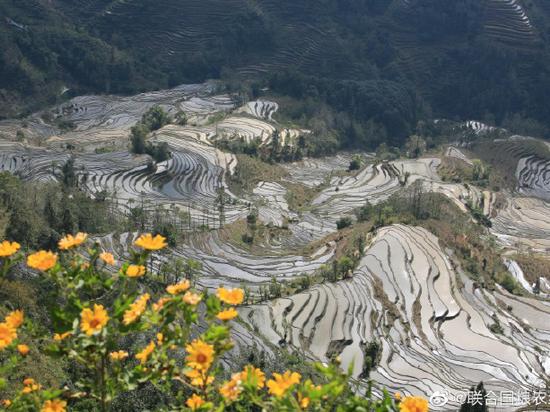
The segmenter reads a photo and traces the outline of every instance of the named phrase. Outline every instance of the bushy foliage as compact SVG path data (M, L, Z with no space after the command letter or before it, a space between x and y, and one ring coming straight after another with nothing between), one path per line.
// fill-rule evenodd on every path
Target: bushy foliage
M0 173L0 208L4 209L5 213L0 221L0 227L8 237L29 247L52 247L64 233L80 230L95 233L111 230L118 225L112 215L110 199L99 194L93 199L75 187L77 180L70 162L62 167L59 178L72 188L60 183L52 183L38 187L36 184L24 182L7 172ZM118 223L124 223L117 219Z
M353 222L351 218L349 217L341 217L336 223L337 229L340 230L345 228L351 226Z
M329 365L315 365L316 370L322 378L320 382L303 379L300 373L290 370L267 377L257 366L249 365L231 374L229 380L224 380L221 359L233 349L230 321L238 316L237 306L243 303L246 294L240 289L218 288L215 294L196 290L188 279L167 286L164 293L155 298L144 290L147 277L154 276L147 268L152 252L163 249L167 243L161 235L144 234L136 240L128 262L117 262L112 254L88 243L87 234L79 233L75 236L69 235L59 240L59 253L44 250L27 255L25 264L53 284L54 298L50 303L54 333L42 337L48 342L47 355L67 360L73 367L72 384L59 388L44 388L31 375L19 383L9 379L18 364L24 362L30 348L20 339L22 330L32 325L21 310L12 311L0 324L0 392L4 397L1 406L9 411L63 412L67 410L122 410L139 388L142 393L152 391L158 394L157 400L148 407L160 411L253 411L257 410L292 411L427 411L427 401L421 398L392 399L385 390L379 400L369 390L364 397L353 394L349 381L350 373L341 373L337 361ZM0 245L1 278L23 259L17 243L5 241Z
M144 114L139 122L131 128L130 135L131 151L136 154L148 154L157 162L161 162L170 158L170 154L168 144L164 142L157 144L153 144L146 141L148 134L153 131L157 130L170 123L172 119L160 106L153 106Z
M156 105L147 110L147 111L142 117L141 122L149 131L153 131L157 130L170 123L172 118L168 115L160 106Z

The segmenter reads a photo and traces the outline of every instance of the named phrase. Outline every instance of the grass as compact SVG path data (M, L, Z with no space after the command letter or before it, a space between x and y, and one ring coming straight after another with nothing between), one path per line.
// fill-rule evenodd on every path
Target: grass
M287 188L287 192L285 197L288 203L290 210L297 211L301 211L307 208L311 203L320 190L317 188L311 188L306 186L302 184L294 183L284 182L281 184Z
M501 259L501 251L496 242L495 238L488 232L487 228L473 222L469 215L463 212L450 200L441 194L424 193L420 206L423 212L419 218L415 217L408 202L407 193L391 197L386 201L373 207L366 221L374 225L378 217L378 211L381 210L382 222L377 224L385 226L397 223L420 226L437 236L443 250L450 249L454 252L452 258L465 272L480 285L493 290L496 282L500 283L509 274Z
M238 220L238 221L225 225L219 232L221 240L233 245L252 254L256 254L260 255L266 251L266 247L271 244L273 239L278 239L289 234L288 230L283 228L267 226L258 222L252 226L247 224L246 220ZM243 235L253 236L253 241L250 243L243 241Z
M515 189L517 185L516 172L518 161L522 158L530 156L535 156L539 158L550 160L550 151L546 145L542 142L534 139L525 139L527 140L494 141L481 141L474 143L471 149L472 157L476 157L490 165L491 169L490 186L493 187L497 186L501 188ZM465 154L469 155L469 153L465 150Z
M533 283L537 282L540 277L545 277L550 280L550 261L548 257L540 255L532 254L518 254L513 256L513 260L515 260L521 268L524 274L526 279L529 283Z
M438 219L429 219L419 222L420 225L438 237L440 243L443 249L448 248L454 251L453 257L464 271L481 286L493 290L496 284L509 274L501 259L501 252L493 236L489 234L487 230L480 225L472 222L468 215L461 212L457 206L448 201L442 203L442 216Z
M259 182L263 181L274 182L278 182L284 177L288 175L285 169L279 165L266 163L259 159L243 154L238 154L236 155L238 162L235 172L228 180L229 189L237 195L241 195L245 193L250 193Z
M48 309L40 303L47 301L48 290L43 287L40 281L35 279L21 279L7 278L0 281L0 319L4 319L5 315L16 308L24 311L26 320L31 325L22 333L18 334L19 341L30 346L30 353L18 365L16 370L10 377L9 388L19 388L24 378L31 377L41 384L46 387L60 387L62 382L68 380L64 369L68 366L59 360L44 355L44 348L50 343L38 337L46 332L49 324ZM9 398L13 393L4 392L0 390L0 399ZM3 358L0 353L0 364Z
M441 156L441 163L437 170L438 173L442 180L457 183L461 183L466 181L471 181L472 177L473 167L462 160L453 157Z

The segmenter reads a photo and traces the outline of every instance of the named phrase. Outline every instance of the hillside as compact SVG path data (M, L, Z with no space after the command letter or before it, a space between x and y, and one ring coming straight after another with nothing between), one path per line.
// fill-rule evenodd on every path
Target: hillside
M250 363L268 372L298 371L305 376L313 376L308 360L354 367L351 377L361 393L373 382L392 391L427 397L439 390L454 395L448 406L459 407L463 392L483 381L488 391L515 391L546 386L550 368L548 251L550 247L550 151L545 141L521 136L477 122L427 121L401 150L384 149L308 158L320 137L315 131L278 121L289 99L241 101L238 95L225 93L215 81L129 96L80 96L25 118L0 121L0 236L19 243L26 254L37 249L56 250L65 233L89 232L89 245L113 254L114 263L100 269L101 285L97 298L115 317L123 313L112 305L112 294L125 293L127 262L144 266L142 277L132 280L132 300L145 292L156 301L167 286L186 277L198 291L213 291L221 285L243 289L243 305L237 310L241 320L232 322L235 345L224 364L224 371ZM50 335L71 330L75 337L68 346L90 339L78 330L72 305L67 319L59 319L58 304L64 302L58 277L33 276L28 264L20 263L6 277L2 311L20 307ZM38 349L21 370L56 388L61 382L79 382L83 374L63 363L53 368L45 349ZM112 401L139 410L159 410L162 391L129 381ZM108 329L117 336L109 345L140 357L151 333L117 329L116 320ZM152 251L148 260L133 252L141 232L160 233L167 239L162 251ZM150 315L141 326L167 335L152 307L142 302ZM144 370L131 357L124 364L133 380L156 369ZM13 397L20 379L14 372L1 396ZM77 411L81 401L63 398ZM43 287L38 303L28 297ZM158 342L157 354L172 348ZM84 278L94 275L78 264ZM142 132L141 154L135 148ZM118 372L109 371L109 379L115 379Z
M418 412L458 410L465 412L550 410L549 398L539 398L550 386L550 147L550 110L546 100L550 90L550 6L543 0L0 0L0 411L50 412L83 411L205 411ZM478 406L470 397L477 392L483 396Z
M412 108L414 119L404 119L408 133L417 119L429 116L444 117L481 118L500 125L518 114L514 125L521 128L534 123L537 134L544 134L549 116L547 105L541 104L550 89L548 66L550 56L546 40L550 19L550 9L544 0L464 0L449 2L430 0L323 1L223 0L102 1L58 0L52 2L7 0L0 5L2 40L3 78L11 80L0 85L3 100L0 116L13 116L28 106L58 98L64 87L70 88L69 93L96 92L128 93L222 76L263 79L288 71L290 78L302 85L303 95L325 101L345 80L361 86L362 81L391 83L403 93L416 95L419 100ZM403 115L385 110L375 121L386 126ZM328 103L362 120L366 114L353 109L352 104ZM389 130L390 134L401 134L401 130ZM378 94L367 98L377 100Z

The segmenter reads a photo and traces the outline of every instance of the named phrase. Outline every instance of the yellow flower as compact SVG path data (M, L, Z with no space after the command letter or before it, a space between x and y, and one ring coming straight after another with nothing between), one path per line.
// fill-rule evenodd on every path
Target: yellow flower
M228 401L234 401L238 399L238 397L242 391L241 381L240 374L239 373L232 375L232 379L224 383L219 389L220 394Z
M108 252L102 252L99 256L101 260L105 262L106 264L113 265L115 264L115 260L113 254Z
M159 345L162 345L164 340L164 335L161 333L157 333L156 338L157 336L157 341Z
M109 356L111 360L115 361L119 361L123 360L128 357L128 352L120 350L118 351L117 351L109 353Z
M74 247L81 245L87 238L87 234L80 232L75 236L71 235L70 234L62 238L58 243L58 245L61 250L67 250Z
M136 359L138 359L142 365L143 364L146 363L148 359L153 352L156 346L154 342L155 341L151 341L146 348L145 347L142 351L135 355Z
M12 312L6 316L5 321L8 325L15 329L19 328L23 323L24 321L24 315L22 311L21 310L17 310Z
M102 305L94 304L93 310L86 308L82 310L81 315L81 329L89 336L101 331L106 324L108 323L109 317L106 310Z
M396 392L394 396L395 400L400 401L402 399L402 395L398 392Z
M273 374L273 378L267 382L267 386L269 389L270 394L274 395L278 397L284 395L287 390L294 385L300 383L301 376L299 373L288 371L286 371L283 375L276 373Z
M428 412L429 408L428 401L421 397L408 396L403 399L399 404L399 408L401 412Z
M161 297L157 302L152 304L153 309L155 312L159 312L164 306L165 304L171 300L171 298L165 297Z
M37 384L34 379L30 378L26 378L23 382L24 386L22 393L27 394L41 389L41 385Z
M203 386L211 384L214 380L214 376L206 376L206 374L199 371L195 369L192 369L184 373L186 377L188 377L190 380L191 385L199 387L203 387Z
M308 397L302 397L304 396L300 393L298 393L298 398L301 409L305 409L309 406L310 402L310 398Z
M13 342L13 340L17 338L17 334L16 329L12 327L12 326L5 322L1 323L0 324L0 351L3 350Z
M150 298L150 294L146 293L138 298L135 302L131 304L129 309L125 311L123 318L124 325L128 325L134 322L143 314L146 309L147 302Z
M20 244L16 242L10 242L6 240L5 240L0 243L0 258L3 258L11 256L17 252L20 248Z
M53 338L54 338L55 341L61 341L65 339L71 335L73 333L71 332L65 332L60 334L56 333L55 333Z
M205 402L201 397L196 394L194 394L189 398L187 399L186 404L192 411L196 410L202 406Z
M166 238L158 234L154 237L150 234L143 234L135 241L135 245L147 250L160 250L166 246Z
M32 378L26 378L23 380L23 384L26 386L32 385L36 383L34 379Z
M17 348L19 352L22 356L26 356L29 353L30 349L27 345L23 344L21 344L17 346Z
M231 305L237 305L243 302L244 298L244 292L241 288L228 289L221 287L217 291L217 295L220 300L225 303Z
M140 277L144 275L146 270L145 266L141 265L138 265L133 264L129 265L126 271L127 276L132 278L136 277Z
M0 401L0 404L5 407L8 408L10 405L11 407L12 401L8 399L4 399Z
M67 402L65 401L55 399L55 400L46 400L41 410L41 412L65 412L66 410Z
M27 258L27 265L32 268L37 270L46 271L54 267L57 261L57 255L49 251L43 251L43 250L30 255Z
M233 308L229 308L231 309L224 310L218 313L216 316L219 320L226 321L233 319L238 316L238 312Z
M245 384L253 385L258 388L263 388L265 384L265 374L259 369L251 365L247 365L240 374L241 381Z
M189 280L185 280L177 284L167 286L166 290L169 294L174 295L182 293L186 291L190 288L190 284Z
M186 345L186 350L188 353L186 360L189 367L199 370L208 370L212 363L214 358L215 351L213 346L199 339L195 339L191 344Z
M183 301L188 304L193 306L198 304L201 300L202 299L201 295L191 292L187 291L183 297Z

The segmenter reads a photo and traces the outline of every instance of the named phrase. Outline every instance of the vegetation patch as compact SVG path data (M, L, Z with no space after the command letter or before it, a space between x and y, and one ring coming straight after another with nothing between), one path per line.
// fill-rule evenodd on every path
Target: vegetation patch
M218 232L222 241L225 241L241 249L251 253L260 255L270 248L274 241L279 242L281 238L289 234L287 229L262 224L258 222L254 214L252 214L246 219L239 220L223 226Z
M282 184L287 190L285 198L288 203L289 209L293 211L301 211L307 208L318 193L321 188L313 188L306 186L302 184L294 183L283 181Z
M254 157L242 154L237 154L237 166L234 173L229 177L228 181L229 189L235 194L240 195L251 192L260 181L279 182L282 178L287 176L287 171L278 165L266 163L259 159Z
M457 183L463 183L472 184L484 188L490 187L492 190L496 191L500 190L501 177L492 171L491 167L478 159L474 159L471 164L466 163L464 160L452 157L443 156L439 167L438 168L438 173L442 180Z
M516 254L511 258L516 261L522 270L526 279L530 284L537 283L540 277L545 277L550 280L550 259L546 256L535 254Z
M444 248L449 248L455 252L454 256L468 275L479 282L481 286L493 289L496 281L500 283L506 280L509 274L502 261L501 252L493 236L482 226L477 224L466 214L461 211L458 207L442 194L422 192L418 185L414 185L409 189L392 196L387 201L374 205L367 205L357 211L358 220L364 222L370 222L374 228L397 223L421 226L436 235ZM510 291L519 292L513 285Z
M519 159L527 157L534 156L541 159L550 160L550 152L547 147L543 142L532 139L521 139L523 140L495 141L489 141L481 140L474 143L470 149L474 156L480 159L494 170L493 177L494 180L491 186L513 189L517 187L516 171Z
M256 409L280 411L309 409L332 411L338 404L341 411L371 410L378 412L398 412L401 402L425 405L419 412L427 412L427 400L420 398L394 399L385 391L382 400L377 400L370 393L364 396L354 395L350 382L351 373L340 372L338 359L326 365L305 366L300 357L289 353L269 376L261 368L262 356L250 356L242 371L223 374L221 364L233 346L230 321L239 317L236 307L245 301L244 289L219 287L215 293L199 292L188 279L169 285L150 305L151 295L144 291L143 277L150 275L146 266L153 252L166 247L166 238L144 234L135 241L130 260L123 263L117 274L110 273L114 256L95 247L88 248L85 256L78 248L85 248L86 234L61 238L58 253L42 251L26 256L18 253L16 244L2 245L2 282L9 268L24 260L30 269L40 272L42 283L50 285L52 296L46 303L53 323L40 331L33 329L29 314L20 309L7 311L0 305L2 339L0 343L0 393L3 407L18 410L37 411L96 410L104 412L118 410L133 403L129 396L142 405L152 403L155 410L165 406L172 410L223 410L228 406L243 411ZM53 369L66 367L63 382L51 374L45 377L39 361L31 371L23 366L37 355L42 359L59 359ZM35 332L44 344L37 345L28 338L27 332ZM370 345L369 352L374 363L379 354L378 345ZM292 365L292 369L280 370L283 365ZM305 376L296 370L303 365ZM186 348L183 357L178 347Z

